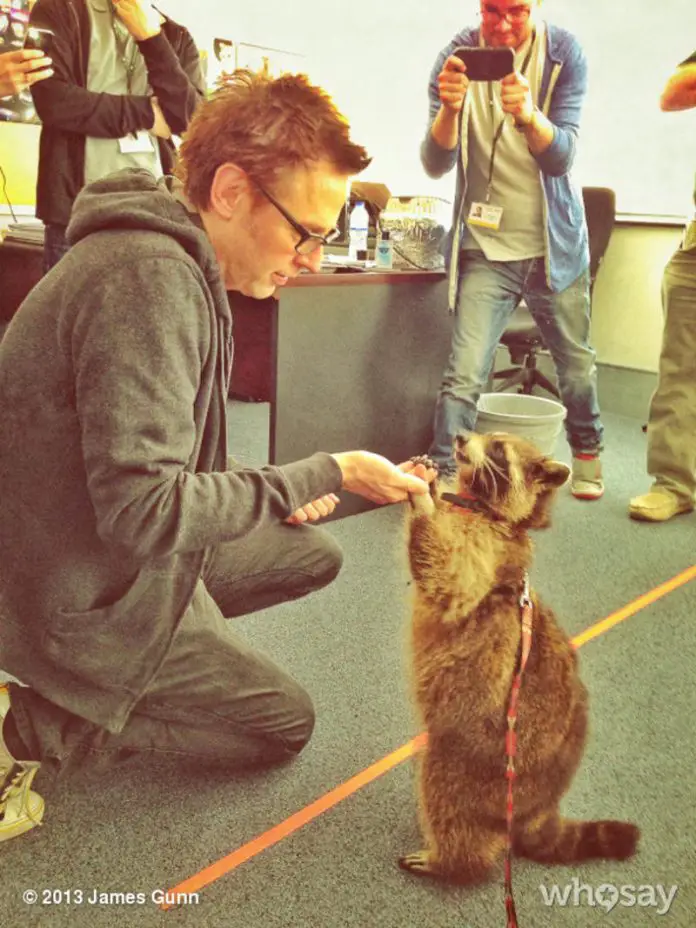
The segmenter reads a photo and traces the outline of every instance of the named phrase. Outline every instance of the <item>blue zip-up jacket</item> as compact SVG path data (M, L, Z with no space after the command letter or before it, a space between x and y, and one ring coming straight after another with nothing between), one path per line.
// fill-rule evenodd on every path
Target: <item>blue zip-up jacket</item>
M549 287L556 292L565 289L589 266L589 244L581 190L575 184L570 173L575 158L581 113L587 86L587 61L579 43L570 33L560 27L546 25L547 44L538 107L556 127L552 144L543 153L535 155L541 175L546 223L546 276ZM429 87L429 116L427 134L421 145L421 161L429 177L439 178L457 165L457 174L452 227L443 241L442 250L450 273L449 304L453 312L456 305L459 267L459 244L464 218L462 214L466 190L466 169L468 154L469 105L466 98L461 115L460 139L457 148L450 151L442 148L431 136L431 126L440 108L437 78L447 57L459 46L478 46L481 42L479 27L463 29L440 53L431 72Z

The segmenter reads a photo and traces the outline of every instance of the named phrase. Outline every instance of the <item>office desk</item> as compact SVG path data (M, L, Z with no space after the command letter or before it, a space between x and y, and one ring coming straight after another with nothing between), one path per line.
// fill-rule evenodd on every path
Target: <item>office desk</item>
M28 293L42 276L43 251L42 247L28 244L4 241L0 245L0 323L8 323Z
M427 451L430 441L434 404L450 345L452 319L447 310L447 284L444 272L408 272L302 275L277 292L276 297L260 309L266 316L270 337L270 367L267 398L270 403L269 463L284 464L321 450L330 452L359 449L377 452L396 462ZM362 499L346 493L334 516L340 517L373 507ZM236 363L243 363L243 323L236 337ZM241 315L235 306L235 328L254 307L246 307Z

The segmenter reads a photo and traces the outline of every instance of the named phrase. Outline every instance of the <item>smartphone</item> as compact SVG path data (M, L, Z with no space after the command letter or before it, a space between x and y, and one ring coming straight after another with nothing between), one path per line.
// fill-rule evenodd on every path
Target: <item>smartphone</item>
M466 74L470 81L497 81L514 71L514 54L512 49L507 47L490 48L486 47L459 47L453 52L454 56L463 61L466 66Z
M24 48L29 49L39 49L49 55L53 46L54 32L49 28L30 25L27 29L24 44Z

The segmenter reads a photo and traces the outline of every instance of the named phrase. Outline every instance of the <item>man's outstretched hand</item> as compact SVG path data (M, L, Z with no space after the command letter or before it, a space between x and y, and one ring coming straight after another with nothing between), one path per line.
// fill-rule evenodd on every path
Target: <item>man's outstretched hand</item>
M343 488L378 504L385 504L405 501L412 495L428 494L430 484L437 474L437 470L427 458L415 458L395 465L384 457L366 451L355 451L332 455L343 472ZM316 521L331 514L341 501L333 492L299 508L285 520L287 524L296 525Z
M343 488L378 504L385 504L406 501L411 493L417 495L429 492L429 484L435 477L437 472L435 468L429 468L425 464L409 461L396 465L380 455L365 451L353 451L333 455L343 474Z

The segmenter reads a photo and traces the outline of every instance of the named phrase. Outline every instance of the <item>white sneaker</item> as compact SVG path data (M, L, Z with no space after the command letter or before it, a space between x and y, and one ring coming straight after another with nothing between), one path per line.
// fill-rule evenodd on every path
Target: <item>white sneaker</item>
M26 832L40 824L44 813L44 801L40 795L30 789L32 781L40 767L40 762L16 760L9 752L2 736L4 720L10 708L9 691L6 687L0 687L0 842L10 839Z

